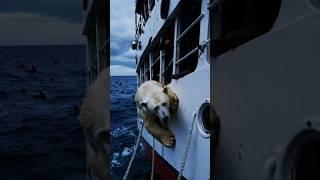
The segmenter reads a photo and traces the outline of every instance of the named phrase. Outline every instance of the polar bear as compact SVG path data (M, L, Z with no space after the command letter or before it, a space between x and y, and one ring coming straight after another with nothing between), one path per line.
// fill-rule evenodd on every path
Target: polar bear
M171 91L169 87L162 84L154 80L150 80L143 83L137 90L135 97L135 101L137 105L138 109L138 114L143 121L144 121L144 125L148 132L152 135L168 148L173 148L175 145L175 137L173 133L169 130L167 126L167 122L170 118L170 114L177 112L179 101L177 95L172 91Z
M109 131L110 125L108 119L108 98L109 100L108 91L108 72L106 68L105 70L101 72L98 78L91 84L86 93L86 95L82 102L79 119L80 119L80 125L83 129L85 137L87 141L86 147L87 149L87 163L89 176L98 177L98 179L108 179L109 165L109 150L108 143Z

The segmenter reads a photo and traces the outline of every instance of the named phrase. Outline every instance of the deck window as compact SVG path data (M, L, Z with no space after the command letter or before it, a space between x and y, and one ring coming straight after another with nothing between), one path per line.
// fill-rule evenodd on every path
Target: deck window
M143 59L144 65L144 81L146 81L150 80L150 73L149 60L147 57L144 61Z
M143 17L144 21L146 22L148 20L149 16L149 0L137 0L136 3L136 7L135 12Z
M161 70L162 80L162 81L164 84L168 84L171 82L173 69L173 60L174 44L173 46L174 40L174 24L171 24L163 34L160 44L161 54L162 58L161 58L163 66Z
M155 0L149 0L150 10L151 11L152 11L155 5Z
M96 37L96 33L95 29L92 29L90 32L89 36L88 34L88 44L89 62L89 67L88 71L89 77L89 83L93 82L97 77L97 58L97 46Z
M211 33L211 37L213 40L211 48L211 52L213 53L213 56L217 56L232 49L236 48L241 45L251 40L268 32L272 27L278 15L280 7L281 0L256 1L257 0L222 0L220 1L211 3L210 9L212 10L211 16L212 22Z
M198 54L199 50L198 49L199 41L200 25L200 21L202 17L201 10L201 0L189 0L183 2L181 6L181 12L177 19L176 26L176 54L175 69L176 67L175 73L171 78L177 79L182 77L194 71L196 68L198 61Z
M144 64L141 64L140 67L139 75L140 77L140 84L142 84L145 80L144 76L145 78L144 73Z
M160 53L159 48L155 47L153 51L151 57L151 68L152 80L159 81L160 81Z

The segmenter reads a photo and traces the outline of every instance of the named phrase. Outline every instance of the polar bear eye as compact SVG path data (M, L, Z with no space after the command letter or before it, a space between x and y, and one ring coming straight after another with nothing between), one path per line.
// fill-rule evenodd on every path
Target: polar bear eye
M154 109L154 111L157 111L159 108L159 106L156 106Z
M166 106L167 104L166 103L162 103L162 106Z

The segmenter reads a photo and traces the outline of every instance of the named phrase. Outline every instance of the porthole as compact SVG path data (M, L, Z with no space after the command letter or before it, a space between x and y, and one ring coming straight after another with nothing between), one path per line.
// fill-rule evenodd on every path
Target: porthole
M319 13L320 11L320 0L309 0L309 5Z
M284 161L284 166L283 179L294 180L320 179L320 153L319 155L320 149L320 133L312 130L313 131L305 131L299 134L292 142L286 153Z
M210 103L207 99L200 107L199 111L198 112L198 128L201 135L206 138L210 137L210 107Z

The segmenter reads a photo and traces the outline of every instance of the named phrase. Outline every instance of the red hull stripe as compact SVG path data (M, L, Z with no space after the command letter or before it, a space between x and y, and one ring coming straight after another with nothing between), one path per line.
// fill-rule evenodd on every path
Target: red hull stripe
M156 179L160 178L162 180L176 180L178 177L178 171L172 166L156 152L155 153L155 177L159 177L154 179ZM152 161L152 148L142 137L142 144L144 145L148 159L151 161ZM180 179L186 180L185 176Z

